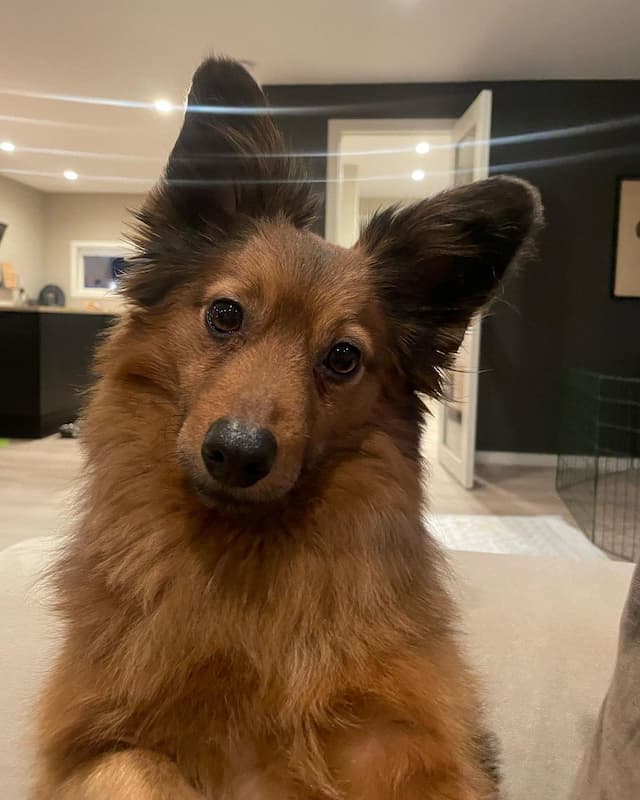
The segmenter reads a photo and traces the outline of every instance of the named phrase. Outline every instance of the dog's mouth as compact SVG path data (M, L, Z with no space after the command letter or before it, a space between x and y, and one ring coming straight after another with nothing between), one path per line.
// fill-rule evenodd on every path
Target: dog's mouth
M274 505L283 501L295 486L297 479L285 481L275 481L266 479L246 488L232 488L221 485L214 480L197 471L186 469L187 477L191 489L197 498L206 508L226 513L246 513L260 507Z
M251 498L250 493L246 490L230 490L214 485L209 481L198 480L191 480L192 487L197 498L206 508L218 510L232 510L230 511L248 510L256 504L257 500Z

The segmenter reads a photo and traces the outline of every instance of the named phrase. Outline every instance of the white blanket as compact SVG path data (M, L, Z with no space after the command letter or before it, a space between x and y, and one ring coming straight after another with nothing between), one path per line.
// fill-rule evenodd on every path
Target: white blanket
M615 659L619 618L632 573L631 565L600 560L575 561L521 556L457 552L450 555L457 578L455 589L461 605L469 655L484 677L490 722L502 741L505 781L505 800L565 800L609 681ZM30 771L30 753L27 730L34 697L55 646L57 629L43 602L43 589L36 584L37 575L49 561L56 539L31 539L0 552L0 614L3 640L0 651L0 799L25 800Z

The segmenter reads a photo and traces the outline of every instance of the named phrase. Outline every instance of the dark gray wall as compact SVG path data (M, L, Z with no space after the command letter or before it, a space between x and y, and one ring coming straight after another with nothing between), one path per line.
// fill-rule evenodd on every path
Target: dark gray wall
M460 115L482 87L493 90L491 172L509 172L527 178L540 188L546 208L547 225L541 245L539 262L511 280L483 326L477 445L479 449L555 453L563 376L568 365L640 375L640 300L614 300L610 292L614 235L616 177L640 174L640 81L554 81L445 84L298 86L276 86L266 89L273 106L300 105L309 111L278 118L293 150L327 152L327 123L330 118L384 118L455 117ZM326 158L309 158L309 170L323 201ZM529 136L502 144L500 139L566 128L574 129L559 137ZM317 106L341 106L328 111Z

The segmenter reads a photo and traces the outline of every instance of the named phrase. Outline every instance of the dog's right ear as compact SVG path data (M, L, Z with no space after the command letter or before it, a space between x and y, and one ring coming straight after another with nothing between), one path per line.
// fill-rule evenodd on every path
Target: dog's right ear
M530 253L544 217L538 191L523 180L501 176L454 188L403 208L395 207L377 212L362 231L358 246L371 258L373 279L387 312L395 351L411 388L436 397L441 393L443 371L450 367L473 315L487 306L510 268Z
M138 215L138 229L133 239L138 251L124 284L124 292L136 302L147 306L164 296L178 276L174 272L201 240L214 245L223 241L249 218L284 218L297 227L305 227L313 221L316 205L310 187L298 169L299 159L292 159L287 153L282 136L269 112L263 92L245 68L236 61L211 58L202 63L194 74L182 128L171 153L162 179Z

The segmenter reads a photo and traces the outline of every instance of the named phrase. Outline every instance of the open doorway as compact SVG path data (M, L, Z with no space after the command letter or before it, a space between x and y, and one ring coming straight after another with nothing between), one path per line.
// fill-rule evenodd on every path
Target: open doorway
M350 246L356 241L361 225L378 208L417 201L447 188L488 177L491 116L491 91L482 91L459 119L361 120L330 120L328 134L329 152L325 238L343 246ZM441 403L431 403L430 408L436 419L429 422L422 446L425 457L432 462L437 461L465 488L472 488L474 481L478 378L481 322L479 316L471 324L446 383L446 399Z

